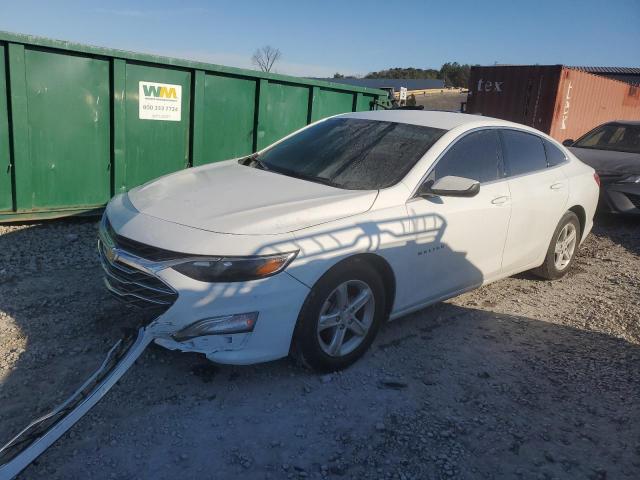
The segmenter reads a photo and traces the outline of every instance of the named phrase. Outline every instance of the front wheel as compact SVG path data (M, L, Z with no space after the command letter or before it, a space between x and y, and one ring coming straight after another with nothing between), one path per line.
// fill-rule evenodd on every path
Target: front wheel
M569 211L561 219L555 231L550 244L548 248L544 263L539 267L533 270L533 273L543 278L550 280L561 278L568 272L569 268L573 261L578 248L581 232L579 220L575 213Z
M301 310L294 336L293 353L305 366L320 371L333 371L345 368L361 357L371 344L384 318L385 306L383 281L375 270L365 262L356 259L342 263L331 269L318 281L309 294Z

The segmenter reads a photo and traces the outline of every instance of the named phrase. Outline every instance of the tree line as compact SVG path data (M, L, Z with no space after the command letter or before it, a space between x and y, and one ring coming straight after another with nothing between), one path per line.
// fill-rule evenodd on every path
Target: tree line
M462 87L468 87L471 65L467 64L460 64L457 62L448 62L443 64L439 70L433 69L424 69L411 67L405 68L398 67L369 73L363 78L370 79L439 79L444 80L445 86ZM256 50L252 57L252 63L264 72L270 72L277 61L281 60L282 54L279 49L267 45ZM351 76L345 76L339 73L335 73L333 77L337 79L344 78L358 78Z
M401 68L397 67L379 71L371 72L363 77L367 79L438 79L444 80L446 86L467 87L468 85L471 64L460 64L457 62L447 62L441 66L440 70L434 69L424 69L411 67L405 68ZM340 73L336 73L333 78L356 78L354 77L346 77Z

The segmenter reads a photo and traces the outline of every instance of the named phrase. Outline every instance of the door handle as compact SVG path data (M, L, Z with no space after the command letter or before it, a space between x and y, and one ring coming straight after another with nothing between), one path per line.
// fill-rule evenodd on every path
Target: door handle
M563 184L565 183L555 183L550 186L550 187L552 190L556 190L563 189L565 185Z
M508 196L501 196L494 198L491 202L492 204L499 205L506 203L508 201L510 197Z

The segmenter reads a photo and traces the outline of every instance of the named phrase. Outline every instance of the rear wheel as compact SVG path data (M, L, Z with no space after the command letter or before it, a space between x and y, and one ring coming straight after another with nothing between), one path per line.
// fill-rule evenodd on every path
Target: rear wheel
M577 216L573 212L569 211L563 216L556 229L553 236L546 255L544 263L539 267L533 270L533 273L543 278L551 280L563 277L568 271L573 261L578 248L581 233L580 224Z
M299 316L293 343L293 353L305 366L320 371L333 371L345 368L361 357L371 344L383 320L385 311L383 282L375 269L363 261L353 260L342 263L328 271L314 286L306 299Z

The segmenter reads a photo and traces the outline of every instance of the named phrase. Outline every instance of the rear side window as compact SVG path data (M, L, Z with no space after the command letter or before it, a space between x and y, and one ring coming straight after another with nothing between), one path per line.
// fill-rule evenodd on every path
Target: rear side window
M565 154L557 147L550 142L543 139L543 141L546 153L547 163L549 167L552 167L564 163L566 160Z
M503 130L502 135L504 152L508 174L514 176L545 169L547 166L547 161L542 139L537 136L530 134L513 130Z
M434 181L447 176L457 176L476 180L482 183L492 181L502 177L502 166L499 151L499 139L496 129L476 131L465 136L454 144L439 160L430 176Z

